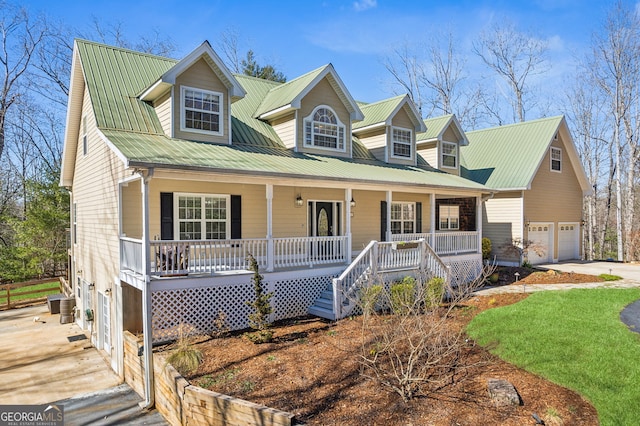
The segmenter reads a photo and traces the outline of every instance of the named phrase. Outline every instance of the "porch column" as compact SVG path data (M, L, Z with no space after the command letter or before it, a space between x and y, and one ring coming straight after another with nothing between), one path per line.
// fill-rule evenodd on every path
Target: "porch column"
M273 184L266 184L267 218L267 236L266 234L267 242L267 271L271 273L274 269L274 243L272 235L272 211L273 189Z
M392 191L387 191L386 194L386 202L387 214L386 233L387 233L386 237L386 241L392 241L391 220L391 213L392 195Z
M150 266L149 216L148 183L153 175L153 169L150 169L146 172L140 172L141 180L142 210L142 256L143 260L142 271L145 282L144 281L142 292L143 337L144 347L145 385L145 407L151 407L154 403L154 377L152 345L152 296L150 286L151 285L149 276Z
M482 215L482 196L481 194L476 197L476 227L478 242L478 251L482 254L482 224L483 220Z
M430 232L431 236L430 239L430 243L431 247L435 249L435 232L437 228L436 219L436 195L433 191L430 195Z
M352 253L352 246L351 223L351 201L353 198L352 189L350 188L345 189L346 223L346 228L345 233L347 238L346 245L346 263L349 264L351 263Z

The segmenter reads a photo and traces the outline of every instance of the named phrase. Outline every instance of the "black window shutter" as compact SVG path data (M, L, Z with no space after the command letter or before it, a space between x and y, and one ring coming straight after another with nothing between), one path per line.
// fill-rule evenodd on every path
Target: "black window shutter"
M387 227L387 202L385 201L381 201L381 230L380 241L386 241Z
M241 216L242 218L241 209L241 195L231 195L231 239L241 239L242 237L241 227L242 223Z
M173 229L174 231L173 222L173 193L164 193L164 192L160 194L160 199L161 229L160 236L162 240L173 240Z
M422 203L420 202L416 202L416 233L422 233Z

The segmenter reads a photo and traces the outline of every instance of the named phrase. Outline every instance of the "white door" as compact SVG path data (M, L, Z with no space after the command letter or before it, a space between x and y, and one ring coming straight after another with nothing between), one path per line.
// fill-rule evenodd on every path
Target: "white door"
M533 265L550 262L552 258L552 254L550 248L552 244L553 233L551 224L531 224L528 228L528 240L532 242L529 248L527 256L529 263Z
M579 246L579 233L580 228L578 223L567 223L559 225L558 246L558 261L577 259L580 259Z
M109 353L110 351L110 307L109 296L104 294L105 293L98 292L98 343L100 347Z
M82 280L82 304L80 314L81 319L82 317L82 328L86 330L90 327L91 324L87 317L87 310L93 309L91 297L92 290L89 282L85 280Z

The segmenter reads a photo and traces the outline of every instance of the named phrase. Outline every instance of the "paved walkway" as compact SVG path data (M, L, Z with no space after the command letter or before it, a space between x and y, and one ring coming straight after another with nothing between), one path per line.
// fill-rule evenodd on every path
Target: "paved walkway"
M578 288L640 288L640 281L621 280L621 281L587 283L569 284L514 284L502 286L490 286L481 288L473 294L481 296L496 294L511 293L530 293L542 291L557 290L568 290Z

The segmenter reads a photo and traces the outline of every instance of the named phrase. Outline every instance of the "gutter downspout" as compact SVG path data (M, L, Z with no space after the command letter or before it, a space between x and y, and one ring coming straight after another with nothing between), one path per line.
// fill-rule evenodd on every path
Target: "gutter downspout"
M139 404L142 409L151 409L155 404L152 341L152 326L151 311L152 300L150 288L150 280L149 276L150 266L149 219L148 190L148 183L153 176L154 170L152 167L146 171L137 171L141 178L142 206L142 218L143 222L142 233L142 250L144 285L142 293L143 336L145 376L145 400Z

